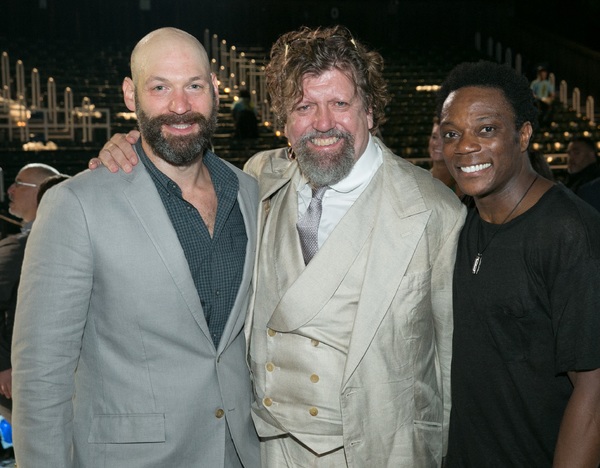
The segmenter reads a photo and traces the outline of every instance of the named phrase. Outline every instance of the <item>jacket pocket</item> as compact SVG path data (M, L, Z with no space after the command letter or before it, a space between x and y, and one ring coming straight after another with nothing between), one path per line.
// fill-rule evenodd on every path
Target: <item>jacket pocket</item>
M413 446L414 450L414 460L419 462L415 466L439 467L441 465L443 452L443 428L442 424L428 421L418 420L414 420L414 433L415 437Z
M155 414L108 414L94 415L88 440L89 443L146 443L165 442L166 438L165 433L165 418L163 413L157 413Z

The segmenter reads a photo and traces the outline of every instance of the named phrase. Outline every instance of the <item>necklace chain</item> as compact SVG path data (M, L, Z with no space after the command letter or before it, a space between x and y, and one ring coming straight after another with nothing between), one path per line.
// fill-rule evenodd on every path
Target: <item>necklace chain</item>
M537 180L539 175L536 174L533 179L533 180L527 189L516 204L502 222L498 226L494 231L485 245L483 249L479 250L479 223L477 229L477 236L478 252L474 260L472 268L472 274L476 275L479 271L481 266L483 254L488 247L491 243L497 233L502 227L509 219L514 212L524 199Z

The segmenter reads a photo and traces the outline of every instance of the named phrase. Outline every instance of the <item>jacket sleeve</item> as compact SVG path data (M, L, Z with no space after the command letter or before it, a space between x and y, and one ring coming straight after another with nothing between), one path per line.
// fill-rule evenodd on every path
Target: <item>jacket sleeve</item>
M29 467L52 466L68 468L72 466L71 456L73 425L74 376L78 361L91 293L92 275L92 249L83 210L75 195L66 187L58 187L47 194L42 202L26 248L13 337L13 399L14 445L19 466Z
M433 265L432 278L432 302L434 321L436 346L441 373L444 408L443 439L443 455L447 453L448 432L451 406L450 377L452 350L453 317L452 298L452 282L458 239L466 214L465 208L461 205L458 209L450 210L442 217L446 217L445 222L441 224L443 230L440 237L443 241ZM447 215L452 212L454 216Z

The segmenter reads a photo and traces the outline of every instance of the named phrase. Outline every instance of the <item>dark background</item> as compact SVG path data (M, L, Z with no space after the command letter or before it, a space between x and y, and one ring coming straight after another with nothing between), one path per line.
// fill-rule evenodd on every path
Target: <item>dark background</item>
M16 40L34 40L51 43L62 40L93 44L115 43L130 48L149 31L164 26L175 26L192 33L202 41L206 29L238 47L260 46L268 51L273 41L282 33L304 25L311 26L343 24L349 27L355 36L371 46L381 49L399 47L472 47L475 31L499 41L524 56L524 72L532 79L537 63L544 62L563 79L580 88L584 99L589 94L600 97L600 40L597 30L600 17L600 0L497 0L493 1L467 0L458 1L446 0L208 0L0 0L0 16L3 20L0 29L0 40L5 43Z
M513 28L539 28L543 32L556 33L598 50L600 46L597 25L600 14L600 0L498 0L494 1L360 0L122 0L0 0L2 23L0 34L9 37L22 37L84 41L135 41L151 30L161 26L177 26L200 37L207 28L234 43L269 45L281 33L302 25L315 26L342 22L360 37L377 45L388 41L429 42L462 40L473 31L502 26L507 33Z

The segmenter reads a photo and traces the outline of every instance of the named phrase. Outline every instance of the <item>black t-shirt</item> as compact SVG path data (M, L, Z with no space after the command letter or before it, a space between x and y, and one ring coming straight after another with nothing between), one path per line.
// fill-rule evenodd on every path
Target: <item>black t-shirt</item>
M572 390L566 371L600 369L600 214L561 185L550 189L535 206L508 223L500 226L483 222L475 209L471 209L460 237L454 276L454 327L452 377L452 406L447 467L550 467L561 419ZM472 269L475 256L494 235L484 253L479 273L474 276Z

